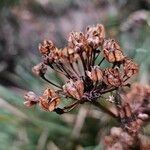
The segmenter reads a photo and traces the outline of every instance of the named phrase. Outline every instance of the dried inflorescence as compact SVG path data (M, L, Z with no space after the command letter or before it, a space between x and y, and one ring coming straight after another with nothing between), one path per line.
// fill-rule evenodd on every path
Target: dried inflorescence
M118 89L128 85L128 80L130 77L138 72L138 66L130 59L125 56L122 49L116 41L112 39L105 39L105 31L103 25L99 24L96 26L91 26L86 29L85 33L79 32L74 32L70 33L68 40L68 45L64 48L60 49L56 47L52 41L44 40L39 46L39 50L42 55L43 61L37 65L33 69L34 73L42 78L46 81L53 85L53 89L51 88L45 90L42 96L36 97L36 101L29 97L25 96L26 102L24 103L28 106L31 106L35 104L39 104L42 109L49 111L54 111L60 114L64 113L78 105L87 102L93 103L96 101L106 93L115 91ZM63 85L59 85L48 79L46 76L48 68L49 68L57 72L60 76L66 83ZM62 100L61 97L70 98L74 101L71 105L62 108L58 107ZM103 68L102 69L101 65L104 61L108 61L111 67ZM30 95L31 93L26 94Z
M150 139L145 136L140 134L140 130L141 131L143 126L147 124L150 118L150 86L143 86L139 84L133 84L131 89L129 92L121 94L123 101L119 104L117 104L117 108L118 114L117 116L120 120L121 124L123 128L117 127L113 127L110 132L110 135L106 136L104 140L106 150L116 150L114 149L123 150L137 149L142 150L149 150L150 143Z
M115 118L119 121L122 128L113 128L110 135L105 138L105 143L107 143L107 149L114 150L112 149L124 150L132 148L136 144L139 139L138 134L142 127L145 123L150 117L150 86L145 87L138 85L134 85L131 90L127 94L124 90L124 87L130 87L129 79L138 72L138 65L133 62L133 60L124 55L123 50L118 43L114 39L105 39L105 31L103 25L99 24L96 26L88 27L84 33L80 32L74 32L70 33L67 46L61 49L57 48L53 42L45 40L42 44L39 45L39 50L42 55L42 62L37 65L33 68L33 72L52 85L54 87L47 88L41 96L37 96L34 92L28 92L25 96L25 102L24 104L28 107L38 104L43 110L49 111L53 111L59 114L65 113L71 110L80 104L87 102L99 107L101 110ZM58 73L64 84L57 84L51 80L46 77L47 73L49 69L50 69ZM73 102L69 105L64 107L60 107L62 101L68 99L72 99ZM99 102L101 98L105 99L109 103L109 107L106 107ZM110 67L102 67L102 65L106 60L110 65ZM104 97L109 95L109 98ZM110 95L106 94L110 92Z

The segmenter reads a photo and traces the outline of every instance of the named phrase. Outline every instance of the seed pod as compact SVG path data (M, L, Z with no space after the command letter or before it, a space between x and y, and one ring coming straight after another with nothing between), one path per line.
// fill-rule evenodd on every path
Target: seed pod
M60 99L58 95L56 94L54 90L47 88L44 92L42 96L40 97L39 102L39 106L43 109L47 111L51 111L50 112L54 110L59 104L60 103Z
M131 59L127 58L126 57L123 63L124 71L125 76L130 77L135 74L137 74L139 69L138 70L138 65L134 63Z
M25 99L24 105L28 107L32 107L32 106L37 104L39 102L39 98L38 97L34 92L30 91L24 95L24 99Z
M118 69L117 68L113 69L111 68L109 68L105 70L104 73L104 78L103 76L104 81L107 85L111 85L117 87L121 85L122 85L122 80Z
M38 64L32 68L33 73L37 75L38 76L42 76L46 73L47 69L46 65L42 63L40 63Z
M48 55L51 51L55 51L57 49L52 41L44 40L43 43L39 44L39 50L42 55Z
M87 41L83 33L81 32L72 32L69 36L68 43L68 47L73 49L77 52L82 52L82 51L87 49Z
M75 82L72 80L71 80L63 86L63 88L64 92L70 96L71 96L76 99L79 100L81 100L82 97L84 92L84 85L82 81L80 80L75 81Z
M98 25L94 27L94 26L92 27L88 27L86 31L85 36L87 39L89 45L92 46L93 49L95 49L101 46L104 40L105 36L105 30L103 26L104 25L99 24Z
M95 66L90 70L92 71L88 71L86 72L88 76L91 80L95 82L100 81L101 81L103 77L103 73L101 69L97 66Z
M106 40L105 40L103 44L103 54L107 61L111 62L109 63L117 62L121 62L124 58L124 56L122 50L119 45L114 41L116 40L110 39Z

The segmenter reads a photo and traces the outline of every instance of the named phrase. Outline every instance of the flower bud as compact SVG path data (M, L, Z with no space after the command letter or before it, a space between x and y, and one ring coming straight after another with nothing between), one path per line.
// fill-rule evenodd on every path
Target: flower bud
M109 61L111 63L115 62L119 62L123 60L124 58L124 56L122 50L115 40L111 39L107 39L109 40L105 40L103 44L103 54L107 61Z
M58 95L56 94L54 90L48 88L44 91L43 95L39 98L39 106L43 109L47 111L51 111L50 112L54 110L59 104L60 103L60 99Z

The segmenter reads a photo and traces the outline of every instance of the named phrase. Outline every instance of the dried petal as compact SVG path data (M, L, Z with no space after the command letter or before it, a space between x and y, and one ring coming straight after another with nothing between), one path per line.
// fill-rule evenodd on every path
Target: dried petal
M47 111L52 111L58 106L60 102L60 98L59 97L55 92L54 90L47 88L44 92L42 96L40 98L39 102L39 106L43 109Z
M122 85L122 80L118 69L116 68L114 69L110 68L109 70L109 68L105 70L104 73L104 81L107 85L111 85L117 87L121 85Z
M25 102L24 103L25 106L30 107L38 103L39 102L39 98L38 97L34 92L30 91L24 95Z
M106 40L105 40L103 44L103 54L106 59L107 60L112 63L115 62L119 62L123 60L124 58L124 56L122 50L119 45L114 41L116 40L110 39Z
M84 91L84 86L82 81L80 80L75 81L75 82L72 80L71 80L63 86L64 92L76 99L80 100L82 98Z
M88 44L94 48L95 49L101 46L104 40L105 36L105 30L103 26L104 25L99 24L98 25L94 27L95 26L91 27L88 27L86 32L85 35L86 39L87 37Z
M125 76L130 77L135 74L137 74L139 69L138 70L138 65L133 62L134 61L128 58L125 58L123 65L124 67L124 72Z
M91 80L95 82L100 81L101 81L103 77L103 73L101 69L97 66L95 66L90 70L92 71L87 71L87 74Z
M42 63L40 63L38 64L32 68L33 73L34 73L39 76L42 76L46 73L47 69L46 65Z

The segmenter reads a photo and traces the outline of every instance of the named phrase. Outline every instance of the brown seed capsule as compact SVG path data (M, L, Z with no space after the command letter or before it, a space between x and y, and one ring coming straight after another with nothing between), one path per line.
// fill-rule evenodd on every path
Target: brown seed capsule
M130 77L135 74L137 74L139 69L138 70L138 65L134 63L131 59L127 58L126 57L123 63L124 71L125 76Z
M69 48L73 48L76 52L81 52L86 49L87 49L87 41L83 33L81 32L72 32L69 37L68 42L68 46Z
M42 42L39 46L39 49L40 53L44 55L48 55L51 51L54 51L58 48L55 47L53 42L52 41L44 40L43 43Z
M42 76L46 73L47 69L46 65L42 63L40 63L38 64L32 68L33 73L39 76Z
M71 80L63 86L63 88L64 92L76 99L79 100L81 100L82 97L84 92L84 85L82 81L80 80L75 81L75 82L72 80Z
M85 36L87 38L88 44L94 48L95 49L101 46L104 40L105 36L105 30L103 26L104 25L99 24L98 25L94 27L95 26L91 27L88 27L86 31Z
M100 81L101 81L103 77L103 73L101 69L97 66L95 66L90 70L92 71L88 71L86 72L88 76L91 80L95 82Z
M115 62L119 62L123 60L125 58L123 54L122 50L119 45L114 41L116 40L110 39L106 40L105 40L103 44L103 54L106 59L107 60L112 63Z
M56 94L54 90L48 88L44 91L43 95L39 98L39 106L43 109L47 111L51 111L50 112L54 110L59 104L60 103L60 99L58 95Z
M39 98L38 97L34 92L30 91L24 95L24 99L25 99L24 105L28 107L31 107L39 102Z
M111 69L113 68L109 68L104 71L104 76L103 77L104 81L107 85L111 85L117 87L121 85L122 85L122 80L118 69L117 68Z

